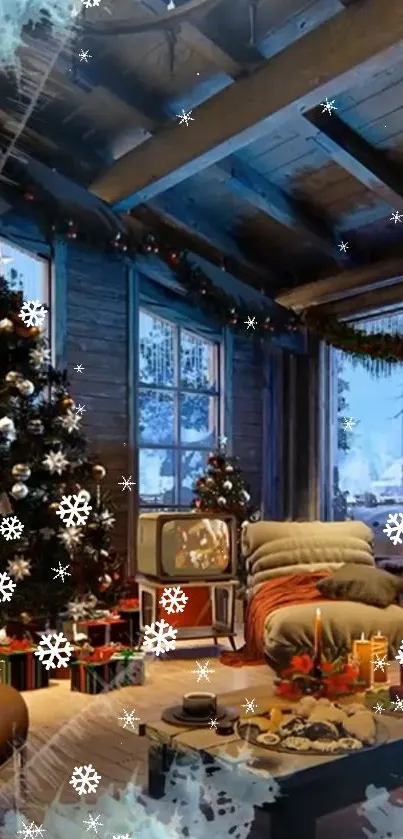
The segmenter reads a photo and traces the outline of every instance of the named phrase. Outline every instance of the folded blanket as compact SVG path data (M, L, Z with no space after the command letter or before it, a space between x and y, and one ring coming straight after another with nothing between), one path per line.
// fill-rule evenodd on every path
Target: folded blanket
M373 533L370 527L359 521L331 522L293 522L261 521L245 523L242 529L242 548L244 555L248 556L259 547L276 539L291 538L297 538L302 541L309 537L332 538L336 537L340 541L345 537L355 537L373 545Z
M307 537L302 540L288 538L275 540L262 545L250 554L247 560L247 566L249 573L254 574L264 570L301 563L332 562L374 565L374 560L370 546L363 540L351 537L325 539L318 537Z
M320 573L292 574L286 577L275 578L265 582L258 589L247 607L245 622L245 645L242 650L233 653L225 652L220 657L221 662L230 666L239 666L264 664L264 632L266 619L270 613L284 606L297 605L317 601L324 601L329 599L322 596L317 588L317 582L329 575L322 572Z

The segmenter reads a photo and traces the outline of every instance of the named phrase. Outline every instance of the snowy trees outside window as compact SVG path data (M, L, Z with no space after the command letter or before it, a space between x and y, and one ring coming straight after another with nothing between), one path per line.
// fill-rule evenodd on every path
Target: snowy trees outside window
M191 331L185 329L146 310L140 309L139 338L139 479L140 503L142 507L188 507L193 497L192 488L196 479L205 469L208 453L217 444L219 415L219 344Z

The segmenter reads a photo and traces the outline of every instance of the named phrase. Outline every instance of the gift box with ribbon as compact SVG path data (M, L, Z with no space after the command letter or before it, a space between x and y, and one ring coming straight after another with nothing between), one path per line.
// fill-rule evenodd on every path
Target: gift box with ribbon
M125 648L118 644L96 647L91 653L82 651L78 653L78 658L70 663L71 677L71 690L85 693L95 694L129 685L144 684L144 666L145 654L139 651Z
M9 685L20 691L25 691L48 687L49 683L49 672L47 671L34 653L37 647L27 640L17 640L13 639L6 646L0 646L0 683Z
M127 637L128 631L127 621L122 618L118 615L111 615L110 617L99 619L89 619L77 622L77 626L79 630L87 635L90 644L95 647L108 645L111 643L124 643Z

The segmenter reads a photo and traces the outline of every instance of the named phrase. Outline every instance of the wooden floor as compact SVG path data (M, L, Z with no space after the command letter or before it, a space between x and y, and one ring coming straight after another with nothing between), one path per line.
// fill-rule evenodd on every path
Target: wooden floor
M25 693L24 697L29 708L30 722L27 774L27 800L22 809L25 816L39 824L43 821L47 805L58 795L63 803L77 803L77 794L68 783L75 766L91 763L102 777L97 796L112 783L115 789L124 788L136 773L138 783L147 785L147 737L139 737L129 729L124 729L119 719L123 710L136 710L136 715L144 722L160 719L161 709L179 701L184 692L198 690L208 690L218 694L244 688L246 697L253 698L253 686L267 683L268 695L273 692L273 673L266 665L257 667L231 668L222 665L217 659L217 650L212 646L191 648L191 641L179 651L181 657L177 658L177 650L170 658L156 659L146 663L146 683L142 686L124 688L110 693L94 696L71 692L69 680L51 682L50 688ZM321 821L317 839L339 839L340 835L350 839L363 839L362 826L353 809ZM11 762L0 770L0 811L13 809L16 791L14 767ZM205 662L208 658L215 673L210 674L210 684L205 681L198 682L194 671L196 660ZM91 796L86 796L86 801L91 804Z

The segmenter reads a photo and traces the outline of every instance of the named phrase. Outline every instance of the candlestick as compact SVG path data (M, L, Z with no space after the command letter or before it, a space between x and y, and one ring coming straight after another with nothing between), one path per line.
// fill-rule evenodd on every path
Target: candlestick
M322 649L322 628L321 611L319 607L316 610L314 626L314 649L313 664L313 668L317 671L321 669Z
M373 683L376 684L387 684L388 682L387 660L388 650L388 639L379 632L371 639L372 651ZM379 666L377 668L375 663L381 659L384 659L384 667Z
M371 661L372 657L372 648L371 641L365 639L364 633L361 634L361 639L353 642L353 654L358 664L359 672L358 676L360 681L364 682L367 687L370 687L372 680L372 670L373 670Z

